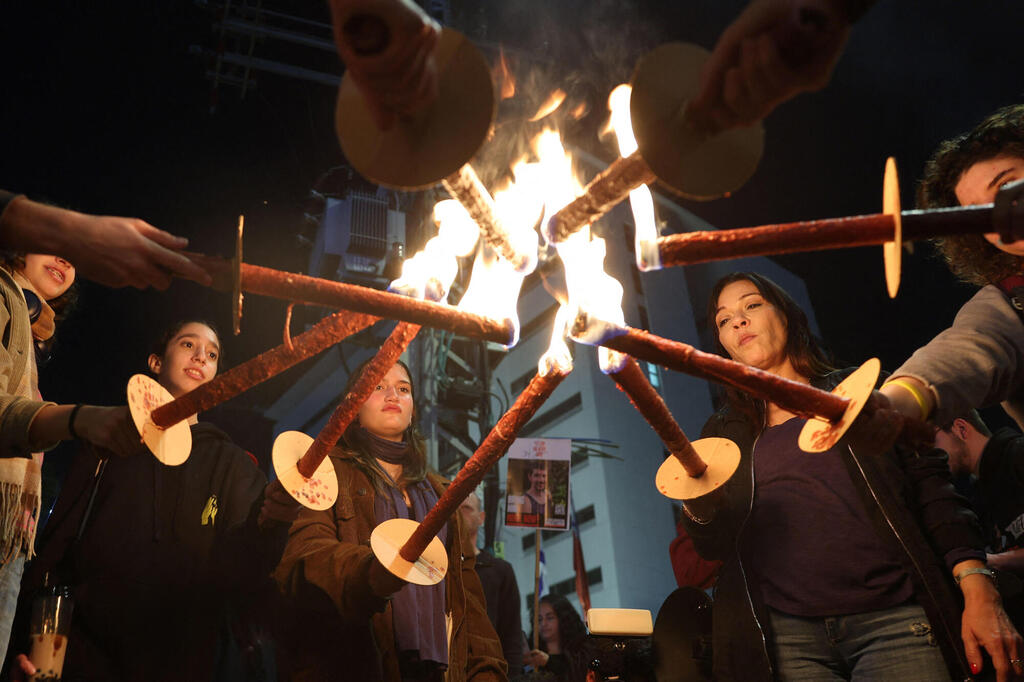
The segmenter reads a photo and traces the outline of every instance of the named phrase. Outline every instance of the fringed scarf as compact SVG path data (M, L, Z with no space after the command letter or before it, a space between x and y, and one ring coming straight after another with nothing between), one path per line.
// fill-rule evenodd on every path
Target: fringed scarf
M413 660L432 661L446 668L448 663L448 642L445 612L445 580L431 586L407 584L392 597L393 623L398 653L413 652ZM353 439L373 457L394 464L403 463L408 457L409 445L379 438L357 426ZM376 495L374 503L376 523L395 518L410 518L409 509L399 488L392 479L383 494ZM412 518L420 522L437 502L437 496L427 479L407 486L406 491L412 505ZM447 529L443 527L438 536L443 545L447 539Z
M29 559L34 555L34 542L37 521L41 511L41 470L43 453L33 453L31 458L0 458L0 559L4 564L24 549ZM19 376L11 376L11 383L6 387L7 393L35 400L41 400L38 388L38 377L32 342L25 344L27 359L25 369ZM36 340L50 339L54 331L54 312L40 296L41 313L32 326L32 337ZM29 282L19 272L13 272L12 277L23 289L34 290ZM12 346L22 341L12 338Z

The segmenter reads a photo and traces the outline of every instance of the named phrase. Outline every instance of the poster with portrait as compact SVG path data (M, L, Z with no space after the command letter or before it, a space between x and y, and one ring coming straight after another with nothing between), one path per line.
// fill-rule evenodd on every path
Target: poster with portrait
M565 530L569 528L571 439L519 438L514 441L508 452L508 472L506 486L506 525L539 528L554 530Z

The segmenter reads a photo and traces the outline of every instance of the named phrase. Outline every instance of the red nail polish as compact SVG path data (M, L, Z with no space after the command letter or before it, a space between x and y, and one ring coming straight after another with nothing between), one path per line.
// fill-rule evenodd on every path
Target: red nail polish
M977 674L980 670L980 665L976 663L972 662L973 663L970 663L971 670L973 674Z

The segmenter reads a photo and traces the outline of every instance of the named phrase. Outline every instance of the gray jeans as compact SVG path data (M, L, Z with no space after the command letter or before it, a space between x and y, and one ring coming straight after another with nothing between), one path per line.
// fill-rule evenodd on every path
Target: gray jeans
M26 557L24 553L19 552L13 559L0 566L0 663L6 658L14 619L16 611L22 576L24 571Z
M924 611L918 604L906 604L892 608L847 616L808 618L792 616L770 609L774 653L778 679L814 682L836 680L867 681L930 682L949 679L949 674Z

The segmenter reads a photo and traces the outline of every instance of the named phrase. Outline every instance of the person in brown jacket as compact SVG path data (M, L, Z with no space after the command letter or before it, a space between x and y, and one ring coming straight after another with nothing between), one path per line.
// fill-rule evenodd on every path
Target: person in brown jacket
M281 678L299 681L351 679L369 682L421 681L425 682L506 681L506 668L500 643L487 617L482 589L474 567L474 553L463 544L459 515L453 515L439 536L448 551L449 565L445 579L435 586L411 585L394 577L377 561L369 546L370 534L379 523L395 517L422 520L449 482L427 470L424 444L414 425L413 387L407 366L399 362L388 372L345 433L344 444L329 454L338 478L339 494L334 507L320 512L304 508L292 526L285 552L275 577L288 602L280 636L279 666Z

